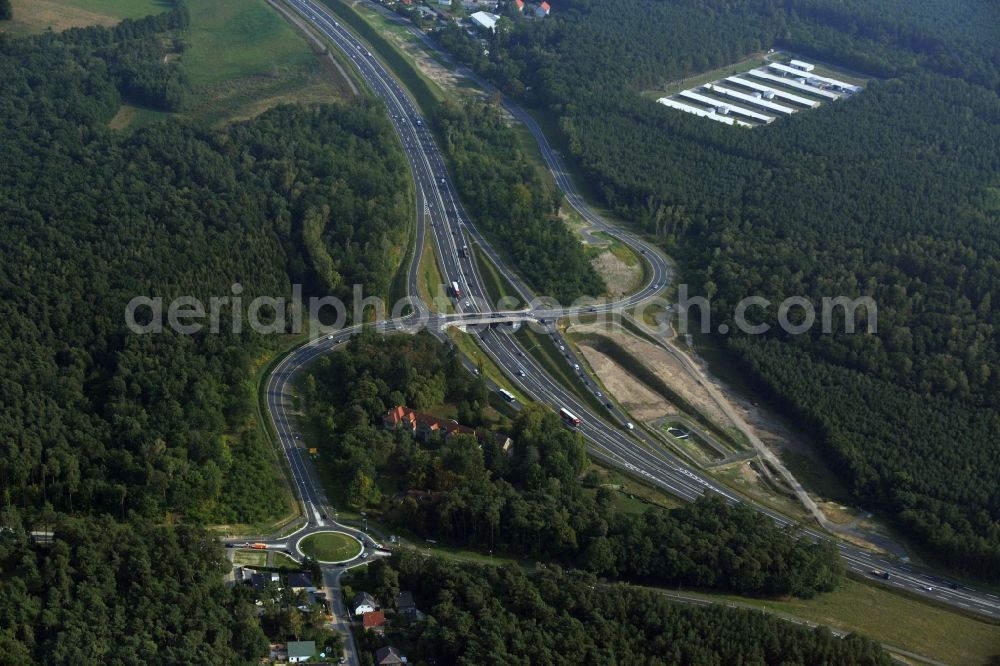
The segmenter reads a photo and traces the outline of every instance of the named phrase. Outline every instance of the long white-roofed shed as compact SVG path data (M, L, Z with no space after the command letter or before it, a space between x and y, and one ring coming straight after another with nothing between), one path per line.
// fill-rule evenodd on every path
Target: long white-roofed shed
M482 11L474 12L470 17L471 21L477 26L481 28L493 31L500 17L498 15Z

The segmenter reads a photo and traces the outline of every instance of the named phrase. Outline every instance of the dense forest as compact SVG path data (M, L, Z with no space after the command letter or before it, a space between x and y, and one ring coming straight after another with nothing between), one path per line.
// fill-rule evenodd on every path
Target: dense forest
M575 236L557 216L559 205L558 194L546 191L535 169L526 159L517 143L517 136L503 118L497 105L469 99L460 104L455 102L442 104L435 116L458 190L475 223L504 255L511 260L511 265L535 290L537 295L551 297L568 304L582 296L596 297L604 293L606 287L588 260L586 254Z
M110 69L99 67L102 57L113 59L115 38L123 49L161 27L157 19L112 29L87 29L0 44L3 164L0 197L0 279L3 346L11 352L0 383L6 408L0 422L4 450L0 470L8 500L28 507L47 503L60 510L113 512L125 518L132 510L153 518L172 510L221 520L253 520L260 509L238 489L270 468L264 443L247 423L254 405L249 361L271 342L224 326L219 335L125 335L125 305L134 295L177 296L230 296L239 282L244 305L260 294L288 296L291 282L303 282L308 290L348 297L355 282L384 295L393 273L392 249L406 229L404 167L387 123L368 103L307 109L285 107L218 132L169 122L125 136L103 129L122 98ZM268 482L254 491L268 501Z
M0 487L7 512L0 527L7 544L0 565L0 593L12 622L4 622L4 653L40 663L237 663L259 654L260 636L238 637L243 605L220 589L218 544L197 530L144 529L144 524L260 521L281 516L287 504L272 452L255 419L256 390L251 367L274 351L279 340L224 325L238 308L245 322L247 305L258 295L288 297L293 283L305 284L305 294L333 294L349 300L352 283L386 296L410 222L404 161L385 114L370 100L315 108L282 107L240 124L217 130L172 120L128 133L107 129L123 101L167 111L185 102L183 60L168 62L162 57L188 18L182 6L163 14L106 28L77 29L14 40L0 36L0 152L0 344L5 352L0 378ZM136 335L126 328L125 307L134 296L211 298L239 294L243 302L224 308L221 333ZM34 529L55 530L54 546L32 547L22 532Z
M325 433L318 443L321 464L336 487L345 488L348 501L421 537L432 536L455 544L580 567L599 574L630 580L734 590L744 594L809 596L833 589L844 573L833 546L799 538L749 507L712 498L671 510L653 509L641 514L620 512L614 500L617 493L585 473L588 463L582 436L564 427L555 413L541 406L526 406L502 433L514 440L513 453L504 454L496 437L482 425L483 383L462 369L455 353L424 332L413 337L378 337L371 333L355 338L342 352L319 359L303 384L302 397L316 432ZM479 436L461 435L419 443L409 432L383 430L381 417L397 403L427 409L456 406L460 423L480 427Z
M0 664L42 663L51 665L124 664L256 663L256 657L266 652L267 642L251 600L237 590L224 587L221 574L229 566L216 542L199 530L190 526L156 527L119 523L106 516L93 518L50 516L44 526L56 534L50 544L34 545L14 509L3 510L0 535Z
M465 565L404 553L370 566L368 575L351 583L390 599L400 590L412 591L417 607L429 615L426 621L410 625L391 638L413 664L668 664L713 665L718 664L857 665L888 665L892 661L875 641L856 635L837 638L824 628L810 629L760 612L715 606L705 607L684 606L650 591L619 585L602 584L591 574L561 571L558 567L545 567L529 575L519 568Z
M736 303L749 295L763 296L775 304L790 296L805 296L822 312L820 298L872 296L877 304L877 334L822 334L819 325L803 335L785 335L775 326L777 307L750 313L773 328L762 338L732 336L720 341L780 407L809 426L862 503L879 508L951 566L975 575L993 577L1000 571L1000 496L994 482L1000 472L1000 347L991 295L1000 289L1000 199L996 175L1000 150L1000 19L995 6L974 2L859 0L692 2L566 0L544 21L517 21L513 32L494 37L488 58L464 33L445 28L439 40L512 95L552 116L571 157L608 205L663 242L682 262L685 280L712 301L713 327L732 323ZM662 108L641 92L690 75L740 60L773 46L877 76L862 94L746 132Z
M11 20L13 17L13 10L11 0L0 0L0 20Z

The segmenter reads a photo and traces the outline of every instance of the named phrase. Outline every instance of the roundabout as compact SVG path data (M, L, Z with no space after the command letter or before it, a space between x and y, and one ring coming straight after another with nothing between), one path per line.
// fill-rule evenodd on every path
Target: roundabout
M363 552L363 544L356 538L343 532L331 530L311 533L296 542L295 549L302 555L310 557L323 564L335 564L349 561L358 557Z

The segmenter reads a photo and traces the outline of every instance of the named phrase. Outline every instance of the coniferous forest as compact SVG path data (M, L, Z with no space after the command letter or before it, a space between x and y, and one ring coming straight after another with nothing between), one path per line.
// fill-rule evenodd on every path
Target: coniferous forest
M995 5L970 1L808 0L804 2L684 0L565 0L544 20L518 20L491 40L488 57L465 33L446 27L439 41L556 126L571 159L606 204L656 238L681 262L682 280L712 301L712 331L724 322L732 332L735 305L746 296L763 296L776 305L750 309L751 321L772 325L766 336L716 336L760 391L809 430L860 503L880 510L939 560L968 574L995 579L1000 567L1000 349L992 297L1000 287L1000 193L997 178L1000 143L1000 27ZM838 65L873 78L861 94L747 132L658 106L655 91L674 81L758 54L761 63L768 48L785 49L802 58ZM820 314L822 297L873 297L877 304L877 334L823 334L818 325L805 334L789 335L776 327L777 303L790 296L806 296Z

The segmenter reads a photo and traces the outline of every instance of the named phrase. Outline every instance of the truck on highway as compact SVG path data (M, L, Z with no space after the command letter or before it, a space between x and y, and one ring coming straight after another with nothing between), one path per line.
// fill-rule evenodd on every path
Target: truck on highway
M574 427L579 426L581 422L580 419L566 409L564 408L560 408L559 415L563 422Z
M500 389L498 392L505 401L512 403L516 401L516 397L508 391L504 389Z
M459 250L459 255L462 259L468 257L469 248L465 245L463 245Z
M461 299L461 291L459 285L457 281L452 281L450 285L450 295L457 299Z
M255 543L250 546L251 549L262 550L264 550L268 548L267 544L261 543Z

